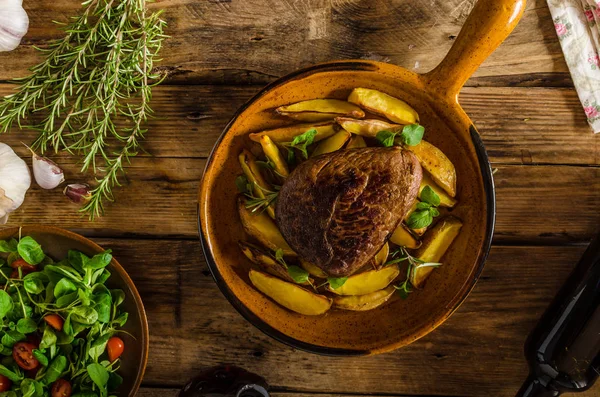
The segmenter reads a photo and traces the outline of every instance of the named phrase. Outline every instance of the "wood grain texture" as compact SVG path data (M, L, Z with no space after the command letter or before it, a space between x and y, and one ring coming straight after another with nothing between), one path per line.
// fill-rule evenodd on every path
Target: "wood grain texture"
M222 1L166 0L154 4L153 8L166 10L164 16L169 24L167 32L171 37L165 44L160 68L171 76L171 82L246 83L263 83L302 67L334 59L365 58L390 62L418 72L428 71L438 64L452 44L475 1L471 0L434 0L428 1L380 0L244 0ZM506 80L524 83L537 80L536 74L567 71L545 0L530 0L521 23L504 44L486 61L474 76L478 77L499 76ZM30 17L30 29L21 46L14 52L0 54L0 80L23 76L40 58L33 46L45 46L49 40L62 37L52 20L65 21L79 10L79 1L36 2L26 0L25 5Z
M11 215L8 225L16 225L38 223L46 223L72 229L89 236L147 236L175 238L195 238L197 234L197 191L206 160L190 158L146 158L137 158L127 169L128 175L123 188L116 190L116 202L108 207L107 215L92 223L87 223L59 189L51 191L42 190L36 185L28 192L24 205ZM594 234L600 221L600 167L543 166L508 166L501 165L495 176L497 203L496 243L515 243L532 242L538 244L555 244L585 241ZM67 170L66 174L68 183L83 182L77 174L78 165L65 161L60 164Z
M149 362L145 386L179 387L203 368L224 363L239 365L263 375L275 389L307 392L372 394L512 397L525 377L527 369L522 350L525 338L575 264L583 250L583 246L559 247L494 247L482 276L469 298L449 320L437 330L415 343L395 352L371 357L345 358L319 357L289 348L267 337L244 320L229 304L217 288L201 258L200 243L162 240L99 240L99 244L110 247L136 283L148 311L151 339ZM599 396L598 391L591 391L581 396Z
M574 89L554 88L472 87L466 87L461 93L460 102L475 124L483 138L492 162L504 164L547 164L600 165L600 136L592 134ZM148 137L144 147L152 156L186 158L207 157L226 124L240 106L259 91L261 87L203 86L161 86L155 89L153 101L156 117L150 121ZM12 133L0 136L0 141L19 147L21 142L31 143L34 139L34 132L19 131L15 128ZM1 84L0 95L10 93L11 85Z

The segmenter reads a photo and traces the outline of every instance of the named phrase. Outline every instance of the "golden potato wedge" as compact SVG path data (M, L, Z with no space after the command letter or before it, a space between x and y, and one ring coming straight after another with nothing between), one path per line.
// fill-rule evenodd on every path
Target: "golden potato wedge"
M350 133L342 129L333 135L319 143L311 155L312 157L327 153L330 153L338 150L342 148L351 136Z
M336 123L328 122L329 123L313 124L308 123L306 124L296 124L284 127L262 131L263 132L253 133L249 134L250 139L256 142L260 143L260 137L264 135L268 135L272 141L277 143L290 142L294 139L293 138L306 132L309 130L314 129L318 131L314 138L314 142L322 140L334 134L338 128Z
M272 275L293 283L294 281L288 272L286 268L271 255L260 248L250 243L243 241L239 241L238 244L241 250L248 259L253 263L259 266L264 271Z
M430 175L434 181L448 193L452 197L456 197L456 171L454 165L442 151L433 145L426 141L422 140L420 143L414 146L406 146L406 148L415 154L421 165Z
M419 199L421 194L421 193L425 186L430 186L435 193L440 197L440 206L450 208L454 207L457 203L456 199L451 197L440 187L436 184L427 172L423 172L423 176L419 190Z
M373 259L374 261L375 267L376 269L380 269L387 261L387 260L389 253L389 245L386 241L386 243L382 248L375 256Z
M265 192L270 190L273 188L264 179L253 155L248 150L244 149L239 156L239 161L243 171L252 186L254 195L257 197L264 199L266 197ZM273 205L269 205L266 210L270 217L274 219L275 218L275 214Z
M347 100L371 112L384 116L394 122L402 124L413 124L419 122L419 117L416 111L409 105L406 102L377 90L364 88L354 88Z
M385 288L389 286L392 281L397 277L400 271L398 266L395 264L383 268L380 270L371 270L348 277L345 283L337 289L333 289L328 285L328 290L338 295L366 295Z
M425 236L423 241L423 245L415 252L414 256L425 262L440 262L442 258L455 239L458 235L462 227L462 222L458 219L452 216L448 216L439 221ZM436 267L420 267L411 273L411 284L417 288L420 288L426 279Z
M346 144L346 149L363 148L367 147L367 145L363 137L359 135L352 135L347 145Z
M313 293L295 284L281 280L268 274L262 273L255 270L250 270L249 277L252 283L256 288L279 304L294 312L306 315L320 315L328 311L332 304L332 300L326 296Z
M321 269L315 265L301 258L300 259L300 264L302 268L308 272L311 276L324 279L328 277L326 273Z
M416 239L406 228L403 224L400 224L394 231L388 240L395 244L406 248L413 249L420 248L421 242Z
M427 226L419 229L410 229L412 233L416 234L418 236L422 236L425 232L427 230ZM416 200L412 207L410 209L405 218L406 221L417 208L417 204L419 203L419 200ZM407 227L406 224L405 222L405 226Z
M335 99L315 99L300 102L286 106L282 106L276 109L277 113L283 116L289 117L296 120L307 121L314 121L329 120L339 116L348 116L356 118L364 118L365 112L359 107L346 101Z
M365 311L374 309L380 306L389 300L393 295L396 290L392 285L387 288L364 295L352 296L340 296L334 297L333 302L334 307L345 310L358 311Z
M252 212L246 208L245 201L241 196L238 202L238 210L242 224L245 230L250 236L254 238L264 246L274 251L280 248L284 251L284 255L291 256L296 256L296 254L290 247L283 237L275 223L268 215L263 212Z
M403 126L396 124L391 124L381 120L375 119L369 119L361 120L344 117L337 117L335 120L342 128L350 133L366 137L375 138L378 132L385 130L394 130Z
M268 135L264 135L260 137L260 143L267 158L273 163L275 172L281 176L285 178L289 175L289 171L286 160L283 157L279 149L275 143L271 139Z

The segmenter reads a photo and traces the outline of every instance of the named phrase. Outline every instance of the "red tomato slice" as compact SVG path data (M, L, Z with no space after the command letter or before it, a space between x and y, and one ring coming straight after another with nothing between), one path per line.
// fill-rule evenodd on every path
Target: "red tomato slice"
M14 345L12 355L17 364L23 369L28 370L36 369L39 365L39 361L33 356L33 350L36 348L33 344L25 342L19 342Z
M10 390L12 383L8 378L2 375L0 375L0 392L5 392Z
M60 316L56 314L49 314L44 317L44 321L56 330L61 331L62 331L64 323L64 321L61 316Z
M58 379L57 381L53 383L51 390L51 396L54 397L70 397L71 395L72 389L71 385L67 380L63 379Z

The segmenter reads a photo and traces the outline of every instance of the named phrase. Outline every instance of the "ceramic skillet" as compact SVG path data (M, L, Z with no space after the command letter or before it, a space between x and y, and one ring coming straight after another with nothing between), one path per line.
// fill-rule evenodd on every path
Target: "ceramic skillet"
M490 163L480 137L473 124L458 102L458 93L468 78L515 27L524 10L526 0L479 0L447 56L438 67L426 74L417 74L397 66L373 61L353 60L326 63L300 70L278 80L265 88L239 110L225 129L210 155L199 191L199 224L201 241L209 268L223 294L246 319L271 337L296 348L316 353L332 355L360 355L380 353L404 346L429 333L447 319L465 299L480 275L491 244L495 218L495 193ZM237 242L245 238L235 205L237 192L233 179L241 173L237 157L243 147L250 145L247 134L290 123L273 116L273 107L316 98L346 98L354 87L374 88L407 101L419 114L426 131L425 138L444 152L456 166L459 204L452 213L464 222L461 233L444 258L445 265L433 272L424 289L415 292L406 300L398 299L380 308L368 312L329 311L326 315L314 317L293 313L278 305L252 287L248 277L249 263L237 247Z

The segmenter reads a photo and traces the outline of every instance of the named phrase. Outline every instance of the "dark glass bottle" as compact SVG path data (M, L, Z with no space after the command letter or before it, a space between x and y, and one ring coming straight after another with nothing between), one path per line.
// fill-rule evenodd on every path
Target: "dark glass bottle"
M264 378L238 367L229 365L211 368L202 372L188 383L178 394L179 397L269 397L268 386Z
M590 244L573 272L527 340L525 347L525 353L530 366L531 373L516 397L555 397L564 392L581 392L592 386L600 372L600 234Z

